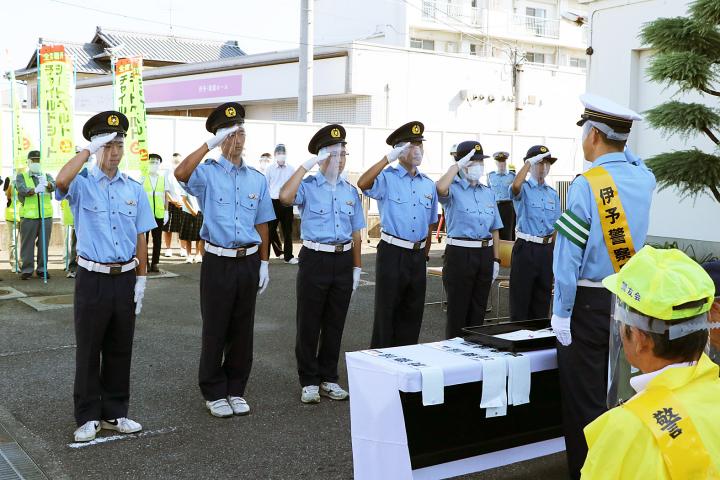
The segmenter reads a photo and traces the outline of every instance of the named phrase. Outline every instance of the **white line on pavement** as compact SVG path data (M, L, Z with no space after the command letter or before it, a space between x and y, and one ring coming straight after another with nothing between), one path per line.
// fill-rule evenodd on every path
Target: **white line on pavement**
M128 434L114 435L106 437L99 437L94 440L87 442L77 442L68 444L68 447L76 449L122 440L125 440L141 438L160 435L175 432L178 427L169 427L152 431L146 431L134 434Z

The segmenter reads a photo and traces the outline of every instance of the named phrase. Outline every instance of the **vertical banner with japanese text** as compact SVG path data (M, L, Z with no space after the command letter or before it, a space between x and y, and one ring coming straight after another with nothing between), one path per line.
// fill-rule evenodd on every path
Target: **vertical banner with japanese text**
M50 172L58 171L74 154L74 81L73 64L63 45L42 45L39 51L38 92L38 104L40 115L40 128L41 162L45 171Z
M142 58L138 57L131 58L120 58L115 61L114 76L114 96L116 109L127 116L129 123L129 127L125 141L124 164L127 171L139 171L141 176L147 176L148 164L147 126L144 93L142 78Z
M23 169L26 164L27 155L32 148L32 144L29 137L22 126L22 120L21 105L17 93L17 85L14 73L11 69L9 75L11 86L12 126L12 139L13 148L12 159L13 175L15 175L18 169Z

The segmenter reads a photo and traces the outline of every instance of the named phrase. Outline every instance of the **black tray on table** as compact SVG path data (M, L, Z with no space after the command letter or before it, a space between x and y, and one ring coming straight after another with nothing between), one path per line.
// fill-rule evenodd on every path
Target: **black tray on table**
M510 321L479 326L466 327L462 329L465 334L464 339L470 342L495 348L499 350L509 351L514 353L524 351L541 350L555 347L557 337L553 336L523 340L509 340L495 337L494 335L506 333L524 329L531 330L540 330L550 327L550 318L511 322Z

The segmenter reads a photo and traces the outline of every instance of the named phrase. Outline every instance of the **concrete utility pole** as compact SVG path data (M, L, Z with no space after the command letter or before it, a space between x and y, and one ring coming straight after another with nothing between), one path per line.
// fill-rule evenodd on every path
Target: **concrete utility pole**
M299 52L299 81L298 104L298 122L313 122L313 45L314 41L313 20L313 4L314 0L301 0L301 36Z
M519 131L521 127L520 120L520 115L523 109L522 90L521 88L522 84L523 62L524 59L522 54L516 46L511 53L511 60L513 72L512 80L513 82L514 109L513 128L515 131Z

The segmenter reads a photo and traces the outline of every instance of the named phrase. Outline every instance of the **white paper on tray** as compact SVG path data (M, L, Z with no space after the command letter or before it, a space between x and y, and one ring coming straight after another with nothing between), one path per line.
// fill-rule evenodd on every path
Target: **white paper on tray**
M493 335L494 337L511 341L516 341L550 337L555 336L551 329L545 329L536 331L524 329L511 332L500 334Z

